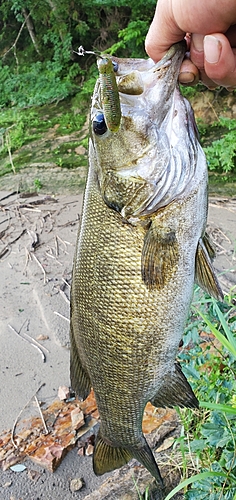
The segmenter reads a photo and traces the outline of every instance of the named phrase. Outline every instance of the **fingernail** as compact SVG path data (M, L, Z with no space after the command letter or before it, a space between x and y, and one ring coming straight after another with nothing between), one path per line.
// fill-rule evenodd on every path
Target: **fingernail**
M222 47L220 40L219 40L215 37L211 35L207 35L204 39L204 48L205 58L208 63L214 64L218 63L218 62L220 58Z
M201 52L203 52L203 44L204 36L200 34L192 34L192 42L196 51Z
M179 75L179 82L182 84L188 84L193 83L195 79L195 75L193 73L189 72L181 72Z

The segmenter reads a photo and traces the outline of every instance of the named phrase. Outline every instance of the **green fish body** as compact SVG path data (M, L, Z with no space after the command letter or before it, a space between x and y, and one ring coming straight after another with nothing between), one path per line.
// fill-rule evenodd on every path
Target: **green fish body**
M89 171L84 199L83 212L74 262L71 296L71 384L81 398L86 398L93 386L100 415L101 423L94 451L94 472L99 475L125 465L133 456L148 469L157 481L161 481L158 467L142 432L142 419L145 406L148 401L159 407L174 406L197 407L198 401L175 359L184 329L193 293L194 281L198 282L204 289L219 299L222 293L212 267L213 250L205 233L207 214L207 169L205 157L199 144L193 114L189 104L179 92L177 78L186 47L182 44L176 44L157 65L150 60L115 60L118 65L117 82L120 92L121 122L117 132L110 131L102 121L101 89L98 81L94 91L91 110L91 129L89 151Z

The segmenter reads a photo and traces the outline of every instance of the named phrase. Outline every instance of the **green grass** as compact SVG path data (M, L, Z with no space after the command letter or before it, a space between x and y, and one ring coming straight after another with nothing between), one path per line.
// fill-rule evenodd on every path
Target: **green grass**
M184 489L184 499L189 500L236 500L236 383L235 379L236 369L236 322L235 295L233 289L226 299L224 303L218 303L197 289L194 302L184 336L184 345L178 356L183 370L191 384L200 402L200 409L195 411L187 409L178 410L182 426L181 438L176 439L176 447L180 448L183 464L182 480L179 486L168 495L165 500L170 500L179 490ZM214 337L218 340L215 346ZM206 341L208 334L210 339Z
M219 303L204 293L197 286L193 303L183 338L183 345L179 352L178 359L200 402L200 408L196 410L176 408L180 418L181 426L180 436L175 440L173 448L173 456L180 457L182 476L180 483L163 500L171 500L178 492L183 491L184 500L236 500L236 349L236 289L232 289L225 298L224 303ZM145 495L146 500L150 498L147 488ZM139 498L143 498L136 485Z

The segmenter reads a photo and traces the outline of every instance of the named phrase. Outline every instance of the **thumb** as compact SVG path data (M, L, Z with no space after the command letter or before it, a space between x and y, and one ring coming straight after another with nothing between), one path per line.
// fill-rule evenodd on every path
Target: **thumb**
M221 33L214 33L210 35L204 37L204 48L205 62L204 64L205 70L209 78L210 78L217 83L226 87L236 87L236 50L232 48L229 41L225 35Z

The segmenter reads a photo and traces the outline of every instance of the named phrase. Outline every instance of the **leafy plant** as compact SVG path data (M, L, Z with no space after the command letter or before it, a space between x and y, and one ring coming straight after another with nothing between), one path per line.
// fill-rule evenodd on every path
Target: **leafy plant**
M236 312L232 302L233 298L231 294L225 304L219 304L214 300L205 295L201 295L198 288L197 309L195 303L187 327L182 351L179 356L183 370L191 381L194 390L200 401L200 408L196 420L190 410L179 410L182 423L182 432L181 451L186 463L191 455L191 464L195 466L196 473L185 479L164 500L170 500L179 491L185 487L185 500L236 500L236 413L235 400L236 384L235 380L236 358L236 337L235 333L236 319ZM213 334L219 343L215 345L213 341L205 347L201 336L196 334L196 321L199 329L205 336ZM185 478L188 473L187 467L185 467ZM191 331L193 331L193 337L191 340ZM191 489L186 489L190 485Z
M144 49L144 42L145 36L148 30L149 25L148 21L140 20L130 21L127 27L119 31L118 36L120 40L114 44L108 51L109 53L114 54L120 54L120 49L124 49L121 51L121 55L125 55L125 51L129 50L131 57L136 57L145 56Z
M43 186L40 180L41 179L36 178L34 181L34 186L37 192L41 190L39 189L42 189Z
M209 134L209 129L205 131L206 135L202 135L204 148L208 162L208 166L209 170L211 170L228 173L229 172L236 173L236 120L234 119L225 118L221 117L219 121L215 122L211 125L210 130L211 134L217 134L221 136L220 139L213 140L211 144L205 146L206 138Z

